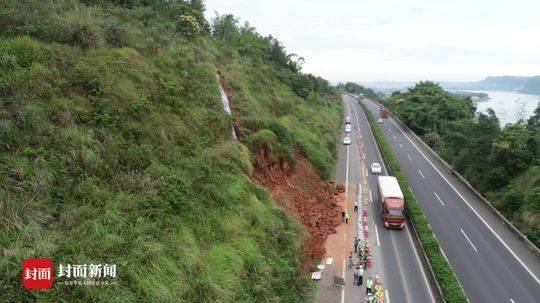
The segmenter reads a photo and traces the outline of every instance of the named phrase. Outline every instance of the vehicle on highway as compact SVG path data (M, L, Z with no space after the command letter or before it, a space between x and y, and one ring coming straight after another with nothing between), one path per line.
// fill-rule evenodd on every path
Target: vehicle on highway
M371 164L371 172L374 174L378 174L382 173L382 167L379 163L375 162Z
M405 225L406 218L403 213L405 203L403 194L396 178L392 176L379 176L377 181L382 207L382 214L385 227L402 229Z
M349 145L351 144L351 140L350 137L345 137L343 140L343 144L345 145Z
M351 124L346 124L345 127L345 131L346 133L350 133L352 130L352 128Z
M350 116L347 116L345 120L346 125L347 124L350 124L351 122Z
M386 118L388 117L388 113L389 113L387 108L383 107L381 107L380 110L380 118Z
M383 122L383 119L381 118L380 118L376 121L380 124L384 123Z

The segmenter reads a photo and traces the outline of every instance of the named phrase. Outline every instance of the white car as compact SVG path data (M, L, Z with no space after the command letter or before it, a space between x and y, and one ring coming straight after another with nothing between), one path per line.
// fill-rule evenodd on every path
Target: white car
M371 164L371 172L374 174L378 174L382 173L382 167L378 162L377 164L376 162Z
M351 140L350 137L345 137L343 140L343 144L345 145L349 145L351 144Z
M381 117L380 120L379 118L377 122L380 124L384 123L383 122L383 120Z
M351 121L350 117L348 115L345 120L346 124L349 124Z
M345 132L348 133L350 133L352 130L351 124L346 124L345 128Z

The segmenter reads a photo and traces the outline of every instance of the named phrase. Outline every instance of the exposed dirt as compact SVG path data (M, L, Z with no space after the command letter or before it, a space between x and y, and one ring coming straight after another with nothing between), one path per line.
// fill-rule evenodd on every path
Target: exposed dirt
M269 164L265 160L265 152L261 149L257 154L257 159L254 164L254 171L252 177L266 188L274 199L286 210L296 215L307 233L302 245L307 258L312 261L325 257L325 242L329 234L336 233L336 227L340 224L340 213L337 200L337 191L334 190L332 182L322 180L316 173L312 166L298 151L294 153L296 163L293 168L286 162L281 162L274 164Z

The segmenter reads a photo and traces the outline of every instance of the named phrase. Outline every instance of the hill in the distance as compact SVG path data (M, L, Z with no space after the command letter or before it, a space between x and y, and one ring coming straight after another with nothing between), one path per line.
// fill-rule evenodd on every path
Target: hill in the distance
M440 85L447 90L476 90L499 91L515 91L526 94L540 94L540 76L525 77L521 76L489 76L480 81L472 82L440 81ZM414 85L414 82L406 81L379 81L377 82L363 83L369 87L387 93L398 90L403 90Z
M540 93L540 76L527 77L517 76L489 76L483 80L475 82L441 82L441 84L444 88L454 90L456 89L461 90L477 90L500 91L515 91L527 94L536 94Z

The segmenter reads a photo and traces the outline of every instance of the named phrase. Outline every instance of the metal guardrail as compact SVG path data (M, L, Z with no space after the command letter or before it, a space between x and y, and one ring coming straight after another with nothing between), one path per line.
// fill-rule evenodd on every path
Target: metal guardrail
M515 234L527 247L532 252L538 257L540 257L540 249L533 243L518 229L507 219L484 197L459 173L449 164L434 151L419 137L391 112L388 111L389 115L396 121L397 121L400 127L408 133L412 135L413 139L418 142L445 167L449 170L449 172L457 178L485 204L491 212L495 214L509 230ZM370 100L380 107L383 106L376 101L366 97L363 98Z

